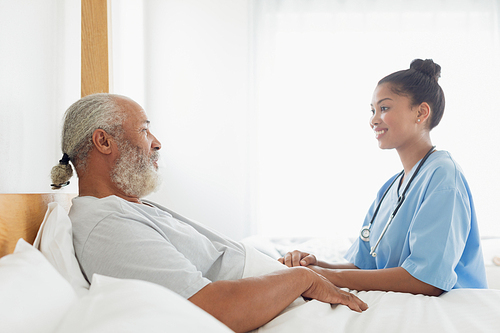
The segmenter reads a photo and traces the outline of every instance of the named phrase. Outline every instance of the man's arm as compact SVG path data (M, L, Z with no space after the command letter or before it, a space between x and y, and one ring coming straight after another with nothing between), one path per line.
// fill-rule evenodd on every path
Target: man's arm
M353 294L341 290L322 276L309 269L302 267L294 267L263 276L230 281L218 281L211 283L192 296L189 300L216 318L236 332L245 332L259 327L270 321L298 297L302 296L333 304L343 304L355 311L361 312L367 309L367 305Z

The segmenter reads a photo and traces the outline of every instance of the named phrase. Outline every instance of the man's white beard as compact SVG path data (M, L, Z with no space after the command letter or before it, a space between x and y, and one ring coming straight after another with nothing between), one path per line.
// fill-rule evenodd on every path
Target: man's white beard
M141 149L132 145L128 142L119 142L120 155L111 174L112 181L127 195L139 198L143 197L157 190L161 182L161 178L153 163L158 160L160 152L156 151L149 157L141 151Z

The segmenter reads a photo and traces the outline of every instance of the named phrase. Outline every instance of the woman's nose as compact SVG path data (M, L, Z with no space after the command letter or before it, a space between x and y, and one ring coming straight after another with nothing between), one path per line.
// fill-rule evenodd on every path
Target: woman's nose
M377 126L381 121L378 113L375 112L371 117L370 120L370 126L373 127Z

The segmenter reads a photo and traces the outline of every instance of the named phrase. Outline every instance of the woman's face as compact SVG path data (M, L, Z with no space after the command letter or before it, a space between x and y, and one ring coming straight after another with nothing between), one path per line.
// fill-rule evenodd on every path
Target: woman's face
M383 149L402 148L412 144L415 140L419 129L417 125L418 121L418 107L412 107L410 98L406 96L395 94L391 89L391 83L384 83L377 86L374 92L371 105L372 115L370 119L370 125L374 132L380 148Z

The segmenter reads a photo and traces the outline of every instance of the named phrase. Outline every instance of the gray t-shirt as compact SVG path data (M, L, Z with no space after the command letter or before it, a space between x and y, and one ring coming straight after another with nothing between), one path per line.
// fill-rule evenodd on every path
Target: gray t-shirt
M233 280L242 278L245 261L245 249L241 244L228 239L195 222L189 220L156 204L149 202L154 207L143 204L132 203L115 196L100 199L93 197L75 197L69 214L73 227L73 238L76 255L86 279L90 281L94 273L115 277L145 280L165 286L184 297L189 298L211 282L219 280Z

